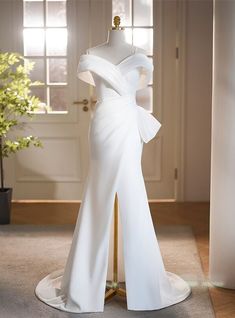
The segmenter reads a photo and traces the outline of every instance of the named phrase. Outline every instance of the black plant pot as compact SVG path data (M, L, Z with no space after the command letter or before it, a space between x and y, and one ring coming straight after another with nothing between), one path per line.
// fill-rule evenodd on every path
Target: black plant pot
M12 191L12 188L4 188L2 192L0 188L0 224L8 224L10 223L11 209Z

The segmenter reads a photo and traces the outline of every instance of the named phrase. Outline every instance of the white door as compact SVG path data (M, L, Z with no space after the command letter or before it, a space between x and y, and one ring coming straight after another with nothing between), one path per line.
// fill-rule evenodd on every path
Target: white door
M38 136L44 145L43 149L31 147L18 153L7 162L7 174L9 183L13 186L14 199L77 199L81 198L88 167L88 143L87 136L92 104L90 99L91 95L90 87L77 79L76 74L78 58L90 44L89 35L91 31L90 19L91 9L88 1L77 0L57 1L29 1L18 1L18 10L14 14L20 13L22 20L18 17L21 41L16 49L36 64L32 74L33 80L41 80L45 86L33 89L33 93L40 97L43 102L50 106L49 112L42 111L37 113L33 121L27 121L27 126L21 134L30 134ZM97 21L101 18L96 15ZM17 3L13 1L13 7Z
M128 40L133 42L135 46L144 48L154 65L153 77L146 89L137 92L137 104L141 105L152 112L155 117L163 124L156 137L148 143L144 145L142 163L143 172L149 200L150 199L175 199L177 192L177 172L176 159L178 150L176 146L177 129L176 120L177 116L176 83L176 75L177 65L176 52L178 1L150 0L127 0L117 1L113 0L113 16L119 15L124 22L127 32Z
M57 199L66 200L81 199L85 179L88 167L88 150L87 135L91 112L96 98L94 88L77 79L76 73L79 56L88 48L106 41L108 28L112 26L112 19L114 15L120 15L122 24L126 29L127 41L145 49L152 60L155 67L152 80L147 88L139 92L137 96L137 103L150 110L162 122L162 127L155 139L144 145L142 165L149 199L175 199L175 126L176 110L175 103L176 85L175 81L176 63L175 51L176 41L176 16L177 10L175 1L136 1L129 0L117 1L93 0L89 1L81 0L41 0L35 1L17 1L17 11L15 1L3 1L7 7L10 2L14 3L13 15L18 27L13 29L21 31L15 37L21 36L16 45L16 49L32 60L36 61L33 78L41 80L45 83L44 87L38 88L33 92L41 97L43 101L51 106L51 111L47 113L37 113L33 121L27 121L27 127L21 134L31 134L40 137L44 145L43 149L32 147L19 153L6 162L7 183L14 188L14 199Z

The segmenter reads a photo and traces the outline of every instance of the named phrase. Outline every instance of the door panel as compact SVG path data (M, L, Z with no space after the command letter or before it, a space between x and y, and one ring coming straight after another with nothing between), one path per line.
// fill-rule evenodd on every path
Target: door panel
M143 151L142 166L148 197L150 199L174 199L176 183L175 180L175 158L177 149L175 147L176 125L175 121L176 115L176 49L177 1L145 0L146 1L130 0L113 0L113 16L119 15L124 23L127 31L127 41L139 47L142 47L147 53L149 58L153 60L154 68L153 77L147 88L137 92L137 103L151 112L161 122L162 126L155 138L148 143L144 145Z
M89 1L82 1L68 0L66 5L68 18L67 21L68 43L67 50L67 83L66 88L67 92L65 101L66 105L66 110L61 111L59 108L49 113L37 113L33 121L24 119L25 127L24 131L16 131L15 135L19 133L23 135L33 134L39 137L43 143L43 149L31 147L18 153L7 162L6 169L9 173L9 181L14 189L13 199L77 199L81 197L88 168L88 140L87 136L91 113L90 104L90 90L89 86L78 80L76 75L78 59L89 45L89 34L90 30L89 19L90 8ZM55 106L50 103L53 99L59 104L64 97L59 93L63 90L63 86L57 83L51 88L50 82L55 81L48 70L54 67L55 71L59 66L55 61L59 61L58 52L52 52L51 56L39 56L33 51L34 56L30 55L26 58L43 61L47 68L41 71L48 74L41 75L46 85L45 91L50 90L49 94L46 101L48 105ZM46 35L48 31L55 29L46 25L47 17L45 14L44 19L43 30ZM49 48L56 44L51 37L50 40L46 45L44 53L49 51ZM36 27L33 30L32 26L24 28L23 21L18 28L29 30L35 33ZM80 102L84 99L88 99L88 112L83 109L84 105ZM25 2L21 1L20 14L23 15L24 6ZM52 2L42 1L44 8L44 15L47 9L46 5ZM23 46L17 50L22 54L26 53ZM54 58L54 66L49 63ZM42 26L37 28L42 30ZM30 4L31 0L26 2Z

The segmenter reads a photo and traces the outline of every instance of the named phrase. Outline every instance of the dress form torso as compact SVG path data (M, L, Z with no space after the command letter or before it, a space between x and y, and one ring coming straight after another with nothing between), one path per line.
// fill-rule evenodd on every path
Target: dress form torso
M133 46L126 42L125 37L124 31L122 30L109 30L107 40L106 42L94 47L90 48L86 50L87 54L90 54L99 56L109 61L114 64L117 64L126 57L135 53L135 52L139 52L145 54L146 54L145 50Z
M138 52L142 53L146 55L146 53L143 49L135 47L129 44L125 40L124 30L109 30L107 40L105 43L86 50L86 53L100 57L104 59L112 64L117 65L121 62L126 58ZM92 74L95 83L97 96L97 100L101 101L104 97L107 98L117 97L119 95L117 91L112 88L108 83L104 81L95 73ZM133 68L126 76L129 83L132 83L132 87L130 87L130 93L135 95L135 94L139 79L139 72L137 68Z

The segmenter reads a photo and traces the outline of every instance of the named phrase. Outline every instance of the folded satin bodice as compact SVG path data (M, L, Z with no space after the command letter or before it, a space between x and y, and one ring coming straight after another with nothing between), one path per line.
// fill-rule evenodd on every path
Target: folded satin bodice
M135 105L137 113L137 121L139 130L142 140L146 143L150 141L157 133L161 126L161 123L148 111L141 106L136 104L136 92L141 89L147 87L154 67L149 58L142 53L136 53L127 57L117 64L114 64L101 57L90 54L81 54L77 71L78 78L96 87L97 103L105 102L116 103L117 109L122 103L126 104L126 100Z

